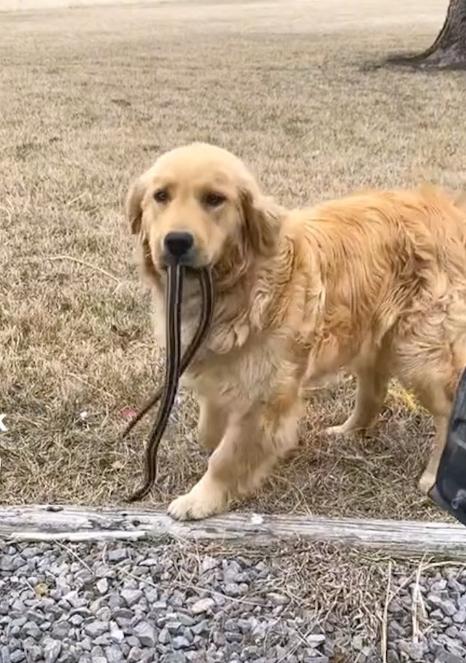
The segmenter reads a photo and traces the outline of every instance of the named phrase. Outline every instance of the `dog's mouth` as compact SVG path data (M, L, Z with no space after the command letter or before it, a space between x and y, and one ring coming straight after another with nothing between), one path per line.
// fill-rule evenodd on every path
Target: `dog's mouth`
M193 251L189 251L189 252L176 258L179 265L185 268L199 269L201 265L199 263L197 252ZM173 256L165 252L161 254L160 262L161 266L165 269L167 269L173 261Z
M201 270L206 269L210 269L210 265L203 265L199 267L195 266L186 265L185 267L184 265L184 273L185 279L194 279L199 280L199 274Z
M194 251L176 258L177 262L183 268L184 276L199 276L199 272L205 269L211 269L213 266L212 262L209 257L198 251ZM157 257L156 265L158 270L165 273L173 262L173 256L163 252L161 255Z
M204 271L208 271L212 274L213 270L210 265L195 266L191 265L182 265L183 279L184 284L183 291L183 301L194 293L198 293L199 289L198 286L200 281L201 275ZM157 269L161 277L161 286L165 289L168 283L168 272L170 268L170 264L162 264Z

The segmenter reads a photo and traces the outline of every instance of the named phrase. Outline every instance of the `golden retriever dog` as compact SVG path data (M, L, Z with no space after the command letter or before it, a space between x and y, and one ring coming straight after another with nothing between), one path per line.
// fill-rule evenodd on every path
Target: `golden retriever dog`
M183 381L196 395L200 406L199 441L211 452L206 472L190 491L171 502L168 512L176 519L199 519L225 510L231 498L251 493L269 472L274 463L297 444L298 421L303 412L301 391L304 386L345 369L358 376L356 407L346 422L328 430L332 434L348 434L368 428L384 404L389 378L394 377L416 393L421 403L432 413L437 431L436 444L420 483L425 491L431 487L445 440L448 419L459 375L466 362L466 212L445 194L430 187L414 191L388 191L364 193L294 211L286 211L264 195L249 170L236 156L215 146L197 143L167 152L132 185L126 202L131 231L138 236L143 269L152 287L155 309L155 328L159 343L164 343L164 265L173 245L182 246L187 267L212 266L216 298L213 324L209 335ZM182 334L184 346L191 339L201 309L197 280L189 277L189 269L184 293Z

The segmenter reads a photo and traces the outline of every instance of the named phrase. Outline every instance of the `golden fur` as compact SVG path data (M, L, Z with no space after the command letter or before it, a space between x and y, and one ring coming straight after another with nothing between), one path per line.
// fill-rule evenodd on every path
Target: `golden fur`
M300 210L286 212L263 195L253 177L239 159L219 148L197 143L167 153L134 184L128 196L128 214L133 231L138 234L144 270L153 287L158 341L163 342L163 270L160 263L163 236L174 229L189 230L195 238L199 264L212 264L216 291L214 322L207 342L189 371L184 383L196 393L200 405L199 441L212 451L206 473L190 492L172 501L168 512L177 519L201 518L225 509L231 498L254 490L277 459L296 445L298 421L302 413L302 387L345 368L358 375L358 387L355 410L344 424L330 429L330 433L346 433L367 428L381 409L390 376L415 391L422 404L434 415L438 438L421 483L424 491L431 487L444 440L452 399L461 369L466 365L466 212L444 193L430 187L412 191L367 192ZM199 296L195 279L188 282L183 309L183 343L190 340L199 312ZM213 210L204 204L206 192L220 192L226 200ZM155 189L168 186L171 200L160 205L153 199Z

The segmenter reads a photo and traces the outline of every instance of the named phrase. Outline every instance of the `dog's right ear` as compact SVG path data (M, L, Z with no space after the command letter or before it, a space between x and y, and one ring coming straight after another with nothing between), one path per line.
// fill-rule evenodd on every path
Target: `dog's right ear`
M132 234L138 234L141 228L142 214L142 200L145 194L146 184L142 176L135 181L131 185L126 198L126 215L131 228Z

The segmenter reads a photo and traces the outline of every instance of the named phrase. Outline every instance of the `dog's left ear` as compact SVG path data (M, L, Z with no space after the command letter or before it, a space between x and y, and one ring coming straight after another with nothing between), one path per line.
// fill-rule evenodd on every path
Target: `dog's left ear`
M281 221L283 217L284 210L270 198L264 195L257 189L247 187L243 189L241 196L242 204L242 209L245 225L245 231L249 241L255 253L265 257L272 255L277 244Z
M142 219L142 202L146 189L146 182L142 176L132 183L129 189L126 199L126 216L133 234L137 234L140 232Z

